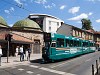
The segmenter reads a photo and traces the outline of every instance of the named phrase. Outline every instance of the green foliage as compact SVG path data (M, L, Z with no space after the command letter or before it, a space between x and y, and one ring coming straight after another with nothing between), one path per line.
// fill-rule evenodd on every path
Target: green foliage
M93 29L92 25L91 27L92 22L88 19L83 18L81 21L82 23L82 29L87 30Z

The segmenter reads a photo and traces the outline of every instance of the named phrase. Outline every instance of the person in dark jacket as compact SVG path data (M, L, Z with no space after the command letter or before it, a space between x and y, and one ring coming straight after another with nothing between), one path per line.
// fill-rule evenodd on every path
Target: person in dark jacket
M27 60L31 61L30 60L31 50L29 46L27 50L28 50L28 55Z

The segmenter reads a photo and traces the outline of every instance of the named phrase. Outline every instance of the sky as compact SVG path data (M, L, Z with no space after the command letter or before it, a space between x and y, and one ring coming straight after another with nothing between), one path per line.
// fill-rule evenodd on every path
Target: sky
M35 13L42 14L46 14L54 16L62 20L67 24L72 25L76 27L81 28L82 26L81 19L85 18L90 19L91 23L92 21L92 26L95 31L100 31L100 0L0 0L0 16L1 16L5 19L9 26L13 26L13 24L20 20L27 18L29 14L37 14Z

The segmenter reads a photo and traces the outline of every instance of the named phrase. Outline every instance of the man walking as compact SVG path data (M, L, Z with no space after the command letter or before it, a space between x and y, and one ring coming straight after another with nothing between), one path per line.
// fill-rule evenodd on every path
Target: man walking
M2 51L1 44L0 46L0 67L1 65L1 61Z
M23 46L21 46L20 49L20 60L21 62L24 61L24 57Z

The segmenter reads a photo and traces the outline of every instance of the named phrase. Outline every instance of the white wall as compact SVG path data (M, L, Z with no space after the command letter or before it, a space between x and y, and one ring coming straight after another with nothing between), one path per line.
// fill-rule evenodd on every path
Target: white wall
M64 21L60 20L50 17L45 17L43 23L43 29L45 32L49 32L56 33L57 29L61 26L61 22L62 22ZM57 23L58 21L59 25L58 27ZM49 22L51 21L51 26ZM51 30L48 28L51 27Z

